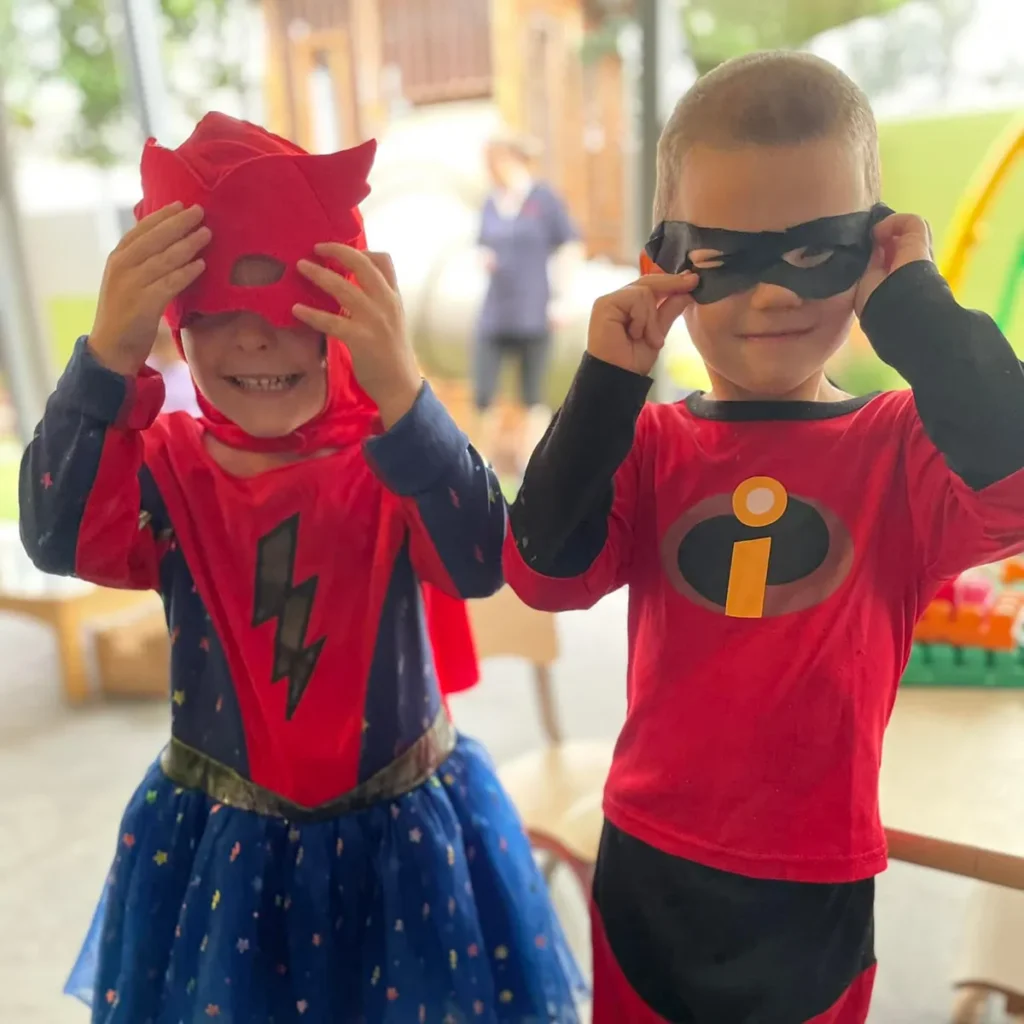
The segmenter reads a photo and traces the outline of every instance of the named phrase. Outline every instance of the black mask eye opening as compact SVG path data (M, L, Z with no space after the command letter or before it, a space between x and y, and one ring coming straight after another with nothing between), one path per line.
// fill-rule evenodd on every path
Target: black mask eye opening
M783 261L794 268L808 270L823 266L833 259L837 249L821 245L808 245L788 251L782 255Z
M686 255L687 264L695 270L705 270L719 268L725 265L728 256L718 249L691 249Z

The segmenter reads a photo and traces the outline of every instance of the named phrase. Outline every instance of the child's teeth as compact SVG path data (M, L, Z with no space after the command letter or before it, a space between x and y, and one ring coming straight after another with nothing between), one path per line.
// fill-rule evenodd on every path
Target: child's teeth
M285 376L274 376L276 377L253 378L237 378L242 388L257 390L277 390L285 388L289 381L289 377Z

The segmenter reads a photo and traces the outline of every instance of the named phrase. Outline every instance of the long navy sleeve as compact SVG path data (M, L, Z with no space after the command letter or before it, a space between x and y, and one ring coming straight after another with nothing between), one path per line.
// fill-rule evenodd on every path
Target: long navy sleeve
M457 598L487 597L502 585L501 559L505 528L505 507L496 475L467 441L429 385L425 382L411 410L388 431L365 442L365 450L369 463L386 487L405 499L412 539L411 550L414 566L419 577Z
M84 338L78 342L21 462L19 485L20 529L23 545L36 567L54 575L75 575L95 583L137 590L158 587L160 547L152 528L152 520L162 513L159 497L143 463L141 429L152 421L163 399L162 379L152 372L132 380L107 370L92 356Z

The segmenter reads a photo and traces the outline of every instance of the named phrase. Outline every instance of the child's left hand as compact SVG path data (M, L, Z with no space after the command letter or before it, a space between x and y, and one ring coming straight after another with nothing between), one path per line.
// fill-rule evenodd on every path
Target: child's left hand
M384 427L388 429L410 410L423 384L416 359L406 334L403 307L391 258L386 253L364 252L340 243L321 243L314 248L318 257L333 261L351 273L356 283L349 281L339 273L311 260L299 260L296 269L339 303L339 313L330 313L299 303L292 308L295 317L311 327L345 344L351 355L354 373L361 387L378 406Z
M873 231L874 247L869 265L861 279L856 291L854 302L857 315L861 314L871 294L886 278L906 264L921 260L933 261L931 230L926 221L916 215L906 214L893 214L877 224Z

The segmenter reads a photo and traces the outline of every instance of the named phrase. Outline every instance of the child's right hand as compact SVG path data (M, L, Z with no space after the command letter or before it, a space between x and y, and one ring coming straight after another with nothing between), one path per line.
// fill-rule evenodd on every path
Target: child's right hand
M153 347L162 315L170 301L193 282L204 269L204 261L196 256L210 240L210 230L202 225L203 211L198 205L185 209L180 201L157 211L143 219L125 235L106 262L95 321L87 342L93 355L107 368L126 376L134 376L141 370Z
M698 282L698 275L690 270L677 275L649 274L615 292L598 299L593 308L589 324L587 349L592 356L642 376L650 373L665 342L668 330L692 300L690 294Z

